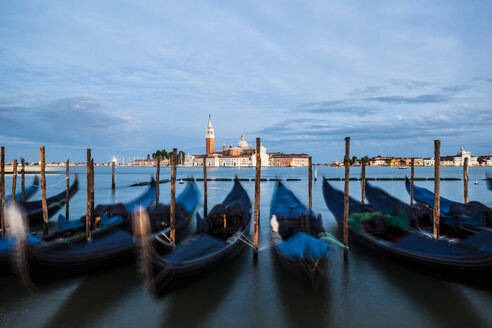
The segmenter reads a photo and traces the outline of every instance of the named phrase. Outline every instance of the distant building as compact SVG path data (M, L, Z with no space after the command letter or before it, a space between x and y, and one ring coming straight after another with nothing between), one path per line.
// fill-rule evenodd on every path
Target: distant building
M287 167L285 166L294 167L304 167L309 165L309 155L305 154L292 154L274 153L270 153L270 166L281 167Z
M249 146L243 134L236 147L231 144L226 149L226 144L222 144L222 149L219 151L215 151L214 146L215 140L214 129L211 120L210 114L208 124L206 131L206 152L202 155L191 155L189 154L185 156L184 166L203 166L203 159L206 158L206 165L212 167L245 167L256 166L256 148ZM260 151L261 166L308 166L308 154L296 154L268 153L266 147L261 144Z
M441 165L446 166L463 166L464 164L465 158L468 158L468 165L473 166L479 165L478 161L478 157L471 156L471 152L467 151L466 152L462 146L456 156L447 156L441 157Z

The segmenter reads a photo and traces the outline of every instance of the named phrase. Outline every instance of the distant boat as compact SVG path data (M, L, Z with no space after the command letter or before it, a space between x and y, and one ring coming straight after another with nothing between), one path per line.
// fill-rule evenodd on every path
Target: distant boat
M183 184L184 183L182 178L181 180L180 178L179 184Z
M407 169L407 166L401 166L399 167L397 168L399 169Z
M476 180L474 184L477 185L480 183L477 181Z

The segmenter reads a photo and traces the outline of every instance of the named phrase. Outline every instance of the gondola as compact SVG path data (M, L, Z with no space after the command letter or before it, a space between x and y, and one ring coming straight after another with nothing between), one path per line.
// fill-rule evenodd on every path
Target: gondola
M180 244L174 251L167 255L160 256L153 247L142 247L140 257L142 261L144 276L147 285L154 296L162 296L199 278L219 265L232 259L244 247L243 236L247 233L251 218L251 203L247 193L236 178L233 188L221 204L216 205L204 219L197 212L197 232L189 239Z
M17 201L30 226L41 223L43 219L42 208L42 201ZM4 267L9 260L10 253L15 247L15 238L7 236L8 237L0 238L0 267ZM47 199L47 203L48 217L49 217L56 213L59 209L65 205L66 199L66 191L63 192ZM39 180L36 175L33 182L33 185L26 190L25 195L25 199L27 199L39 188ZM78 178L76 174L75 180L69 190L69 197L72 197L78 191ZM26 242L29 244L34 244L38 243L42 240L30 234L26 234ZM16 198L17 200L21 198Z
M375 210L394 216L403 216L409 221L409 226L418 229L429 232L433 232L433 214L432 209L422 204L409 205L390 195L380 188L375 187L366 181L366 197ZM463 226L456 223L456 219L440 215L440 235L445 238L454 242L464 244L466 248L474 248L486 252L492 253L492 231L490 231L470 226Z
M43 215L42 200L36 201L27 201L19 203L23 209L27 219L30 226L34 226L43 222ZM66 191L64 190L58 194L53 196L46 199L47 207L48 218L52 216L61 208L66 204ZM72 184L69 188L69 199L78 191L79 185L78 176L76 173L74 182Z
M487 226L492 227L492 209L477 201L471 201L466 204L452 201L443 197L440 197L440 210L441 214L456 222L455 224L474 226ZM413 189L413 196L416 201L432 208L434 205L434 193L425 188L419 187L414 184ZM410 193L410 180L406 177L405 183L407 191Z
M56 281L104 268L133 259L132 252L134 245L134 238L128 229L130 217L140 206L146 208L155 201L156 189L154 181L143 194L134 200L119 206L113 205L106 205L101 207L108 209L118 209L127 211L122 221L98 227L96 220L96 226L91 232L91 240L87 243L85 234L76 228L63 232L56 232L42 238L43 240L35 244L22 248L26 252L19 256L24 259L25 266L20 268L20 272L31 282L37 284Z
M317 217L314 212L303 204L283 183L277 182L272 198L270 207L271 225L271 236L274 246L274 252L280 261L292 274L309 283L315 289L327 275L329 262L330 248L329 244L319 239L319 234L324 231L320 214Z
M376 211L374 206L362 204L349 196L349 230L351 238L369 247L399 260L403 260L419 267L423 266L463 274L473 274L485 271L489 272L492 268L492 257L490 253L468 246L466 241L456 243L447 239L435 239L428 233L410 228L407 219L403 216L393 216ZM328 208L333 214L338 224L343 227L344 193L334 188L323 178L323 195Z

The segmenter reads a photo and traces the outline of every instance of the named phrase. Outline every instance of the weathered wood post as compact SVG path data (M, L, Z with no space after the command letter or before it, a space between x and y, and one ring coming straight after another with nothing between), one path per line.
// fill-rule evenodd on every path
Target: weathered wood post
M5 238L5 147L1 145L0 152L0 202L1 228L1 236Z
M309 205L309 209L312 210L312 171L312 158L313 157L309 156L309 161L308 166L309 164L308 182L308 193Z
M17 159L14 159L13 162L13 168L12 185L12 193L11 198L12 202L15 201L16 186L17 176Z
M41 190L42 202L43 224L43 233L46 234L48 233L48 213L47 209L46 192L46 187L45 166L45 147L41 145L40 150L40 155L41 177Z
M113 158L112 163L112 189L115 190L115 161Z
M257 136L256 141L256 160L255 181L255 185L254 208L254 230L253 247L253 251L256 256L258 252L258 239L259 229L260 207L260 190L261 168L261 153L260 155L261 147L261 140Z
M94 205L94 168L94 160L95 159L91 158L91 181L90 185L91 189L91 218L93 217L94 211L95 206Z
M90 187L91 181L91 149L87 149L86 171L87 190L86 191L87 204L86 211L86 241L90 243L91 237L91 215L92 211L91 206L92 202L91 201L91 185Z
M25 200L25 162L24 158L21 158L21 196L21 201L24 202Z
M463 173L464 191L464 203L467 204L468 202L468 183L469 179L468 172L468 158L467 156L464 160Z
M176 165L177 159L176 157L177 153L177 149L173 148L172 156L171 179L171 193L170 216L170 244L173 245L175 244L175 205L176 183Z
M440 140L434 140L435 150L435 156L434 189L434 195L435 193L434 202L433 212L434 230L434 237L439 240L440 228L440 171Z
M155 202L157 206L159 203L160 181L160 156L157 156L156 165L156 200Z
M361 203L364 204L365 204L365 195L366 177L365 170L366 166L366 162L363 158L361 161Z
M208 200L207 197L207 177L206 158L206 154L203 158L203 172L204 190L204 217L208 216L207 215L207 210L208 212L207 205Z
M344 213L343 230L343 234L344 244L346 247L344 250L344 259L348 261L348 248L349 244L348 233L348 227L349 205L349 186L350 164L350 137L345 137L345 155L344 162L345 170L344 193Z
M412 158L411 161L411 176L410 193L410 205L413 205L413 198L414 180L414 158Z
M69 172L69 167L70 163L68 159L66 162L66 207L66 215L65 215L68 220L69 217L69 189L70 185Z

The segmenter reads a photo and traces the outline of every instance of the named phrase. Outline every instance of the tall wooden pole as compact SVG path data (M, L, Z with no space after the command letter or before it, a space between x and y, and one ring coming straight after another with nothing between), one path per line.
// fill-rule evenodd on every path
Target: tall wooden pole
M115 162L116 161L112 160L112 189L115 190Z
M66 162L66 207L66 217L68 220L69 216L69 189L70 185L69 170L70 161L68 159Z
M440 230L439 232L440 223L440 140L434 140L435 150L435 161L434 184L434 195L435 193L434 202L433 212L434 230L434 238L439 239Z
M366 167L366 163L364 159L362 159L361 164L361 203L364 204L365 204L365 193L366 179L366 175L365 171Z
M310 155L309 160L309 164L308 183L308 191L309 205L309 209L312 210L312 179L313 181L312 174L312 158Z
M171 193L170 216L170 244L173 245L175 244L175 205L176 183L176 175L177 149L173 147L172 157L171 180Z
M464 203L467 204L468 202L468 182L469 178L468 173L468 158L467 156L464 160L463 173L464 191Z
M350 137L345 137L345 155L344 162L345 170L344 193L344 213L343 230L343 234L344 244L346 247L344 250L344 259L347 260L348 258L348 247L349 243L348 234L348 227L349 205L349 186L350 164Z
M207 177L206 158L206 154L203 158L203 172L204 190L204 217L208 216L207 215L207 193Z
M12 202L15 201L16 186L17 176L17 159L14 159L13 162L13 169L12 192L11 198Z
M160 182L160 156L157 156L156 165L156 200L155 202L157 206L159 203L159 199L160 185L159 180Z
M254 236L253 243L254 248L253 250L256 255L258 251L258 239L259 229L260 207L260 190L261 168L261 153L260 155L261 147L261 140L257 136L256 141L256 161L255 182L255 186L254 209Z
M21 201L24 202L25 200L25 162L24 158L21 158L21 196Z
M91 185L90 187L91 181L91 149L87 149L86 170L86 176L87 186L86 197L87 201L86 206L87 204L86 211L86 238L87 242L90 242L91 238L91 215L92 211L91 206L92 202L91 201Z
M43 224L43 233L46 234L48 233L48 213L47 209L46 192L46 188L45 167L45 147L41 145L40 150L40 155L41 177L41 190L42 202Z
M0 152L0 195L1 203L0 201L1 229L1 236L5 238L5 147L1 145Z
M411 161L411 176L410 193L410 205L413 205L413 198L414 180L414 158L412 158Z
M94 168L94 160L95 159L91 158L91 181L90 185L91 189L90 188L91 196L91 218L93 217L94 211L95 206L94 205Z

